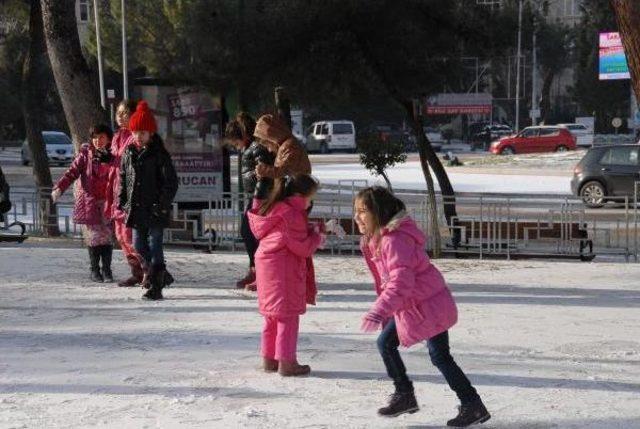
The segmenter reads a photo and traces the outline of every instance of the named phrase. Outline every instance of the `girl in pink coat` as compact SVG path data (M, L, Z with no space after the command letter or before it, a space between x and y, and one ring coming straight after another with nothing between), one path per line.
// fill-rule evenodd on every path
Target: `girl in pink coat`
M120 190L120 166L122 157L127 147L133 143L133 136L129 128L129 118L136 109L136 103L132 100L122 100L119 104L116 111L116 119L119 129L114 135L111 144L111 151L114 158L115 167L110 173L105 210L108 217L113 220L114 230L116 239L121 248L131 270L131 276L127 279L120 281L117 286L124 287L131 287L143 282L144 274L141 263L141 259L133 245L132 228L126 226L126 213L118 208L118 198Z
M52 192L52 200L54 204L66 190L78 179L78 184L74 190L75 202L73 212L73 219L75 223L82 225L82 231L85 243L88 248L91 270L91 279L95 282L113 282L111 264L113 247L112 242L113 229L109 218L105 216L104 210L108 184L108 177L114 166L114 160L109 148L112 136L111 128L103 124L97 124L90 129L91 142L82 146L70 167L57 182ZM100 267L100 260L102 260L102 271Z
M249 225L259 244L255 257L256 277L259 311L265 317L261 343L264 370L268 372L278 371L282 376L296 376L309 374L310 366L298 364L296 354L299 323L299 315L306 313L306 304L315 304L316 285L312 273L308 272L307 258L311 257L324 240L324 235L318 227L308 222L307 210L319 184L309 175L278 178L268 198L263 202L254 198L254 208L248 213Z
M462 427L487 421L490 417L477 392L450 354L448 331L457 321L457 309L451 293L438 269L431 263L425 251L426 237L406 212L405 205L385 188L373 187L361 190L356 197L354 204L354 219L362 235L361 244L362 253L374 279L377 299L363 319L362 330L369 332L382 328L377 344L389 377L394 380L395 390L388 405L378 410L379 415L389 417L419 411L413 388L398 350L399 345L408 347L425 340L432 363L440 370L450 387L457 395L461 402L458 415L447 422L447 426Z

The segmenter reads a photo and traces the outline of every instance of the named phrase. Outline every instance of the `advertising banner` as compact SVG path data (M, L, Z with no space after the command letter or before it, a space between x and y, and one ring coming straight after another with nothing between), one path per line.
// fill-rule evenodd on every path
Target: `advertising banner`
M599 80L630 79L630 76L625 54L620 36L618 32L604 32L599 34Z
M426 102L424 108L424 114L429 115L447 115L470 114L479 114L490 115L492 108L492 95L487 93L444 93L433 95L426 98Z
M166 96L168 107L168 125L167 148L170 152L179 178L179 189L175 201L182 202L198 202L207 201L212 198L219 198L223 192L223 156L219 129L220 101L208 93L194 88L180 88Z

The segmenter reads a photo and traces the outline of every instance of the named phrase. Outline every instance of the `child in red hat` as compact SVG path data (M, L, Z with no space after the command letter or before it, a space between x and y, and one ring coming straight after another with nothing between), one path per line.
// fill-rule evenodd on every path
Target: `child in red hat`
M125 150L121 162L119 206L126 214L126 226L133 228L133 239L135 248L142 259L143 268L148 272L149 288L142 298L154 300L162 299L162 288L172 280L166 270L163 251L163 240L164 228L169 226L171 207L178 188L178 178L170 156L158 134L155 118L146 101L140 101L129 121L129 127L133 135L133 142Z

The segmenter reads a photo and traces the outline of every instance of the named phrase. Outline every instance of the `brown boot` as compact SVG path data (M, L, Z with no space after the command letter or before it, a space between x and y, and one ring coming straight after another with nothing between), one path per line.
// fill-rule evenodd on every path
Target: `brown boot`
M301 376L309 374L311 369L309 365L301 365L296 362L298 361L291 362L279 361L279 367L278 371L281 376Z
M255 282L256 276L255 271L255 267L250 267L245 277L236 282L236 287L237 289L241 289L245 288L247 284L253 283Z
M127 261L131 269L131 277L118 283L118 286L123 287L132 287L143 282L144 273L137 257L130 255L127 257Z
M252 292L256 292L257 290L257 284L254 280L254 282L248 284L244 287L245 291Z
M279 371L278 370L279 363L277 360L264 357L263 358L263 367L264 371L270 373Z

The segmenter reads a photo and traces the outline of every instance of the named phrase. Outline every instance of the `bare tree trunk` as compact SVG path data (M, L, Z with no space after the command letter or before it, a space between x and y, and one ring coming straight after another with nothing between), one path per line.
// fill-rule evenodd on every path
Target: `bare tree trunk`
M384 170L383 170L378 173L383 177L387 185L388 190L391 192L393 192L392 186L390 181Z
M630 72L633 87L636 99L640 100L640 3L636 0L610 0L611 5L615 13Z
M82 54L78 32L75 11L75 0L41 0L45 39L57 88L61 98L62 104L76 149L89 139L89 129L93 123L106 121L106 113L100 106L98 92L91 72Z
M541 100L540 104L541 114L541 119L546 125L549 121L549 117L551 108L551 86L555 77L555 73L550 70L546 70L544 74L543 83L541 93Z
M29 50L23 66L22 87L22 108L29 147L32 157L34 178L38 189L39 203L39 219L43 226L42 233L48 236L59 236L59 230L55 206L51 202L52 177L49 166L45 143L42 134L42 119L44 115L44 106L46 101L47 87L48 60L43 32L42 18L39 0L31 0L29 29L30 35Z
M277 113L280 118L288 125L289 129L293 128L292 127L291 112L290 105L290 101L286 93L285 88L281 87L277 87L275 90L275 101Z
M417 139L420 162L427 187L427 201L429 212L429 219L432 231L430 239L433 241L432 252L432 258L438 258L441 256L442 244L442 240L439 227L438 217L437 202L435 194L434 182L429 167L429 151L435 153L424 133L420 116L416 115L413 108L413 103L406 102L404 105L412 128ZM443 194L443 200L446 209L447 204ZM455 201L454 203L454 211L455 209Z

